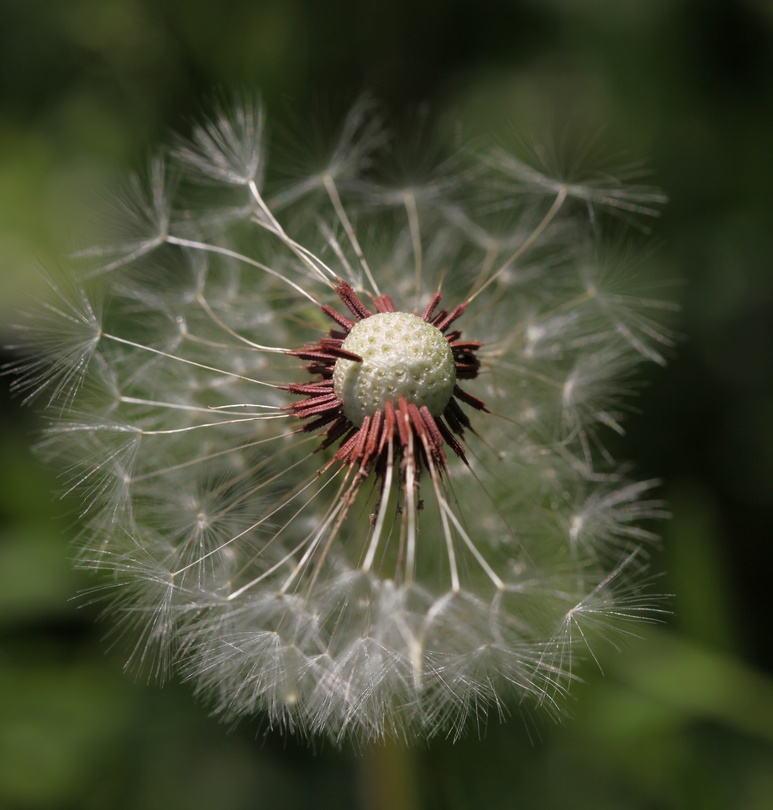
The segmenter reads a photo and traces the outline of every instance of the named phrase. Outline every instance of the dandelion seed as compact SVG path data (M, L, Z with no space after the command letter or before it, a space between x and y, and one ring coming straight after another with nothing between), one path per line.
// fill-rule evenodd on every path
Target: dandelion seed
M341 741L452 734L526 700L558 712L576 660L595 629L603 637L616 622L656 615L658 602L645 596L641 546L654 538L647 522L664 514L648 483L629 482L605 448L605 432L620 432L630 373L640 360L661 361L670 336L656 321L661 303L626 291L605 260L599 230L605 207L630 215L650 213L661 195L594 174L588 185L548 174L498 150L441 155L422 183L389 188L378 171L389 143L375 104L357 104L329 146L327 163L282 183L272 174L261 104L245 98L233 112L224 108L169 153L177 184L166 187L167 170L155 160L146 192L134 180L116 245L82 253L83 269L72 293L63 291L24 327L17 387L45 397L57 421L43 444L49 455L66 459L69 489L79 492L85 505L79 564L108 576L97 593L110 596L109 614L136 635L133 661L164 677L176 670L226 718L260 714L273 726Z

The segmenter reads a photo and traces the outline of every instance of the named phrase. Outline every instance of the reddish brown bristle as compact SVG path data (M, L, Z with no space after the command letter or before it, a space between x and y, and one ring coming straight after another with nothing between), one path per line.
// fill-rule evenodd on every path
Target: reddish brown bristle
M443 474L447 466L446 447L467 464L462 438L472 424L459 403L463 403L479 411L488 412L484 402L456 385L442 416L434 416L426 406L408 402L402 395L396 402L388 401L371 415L366 416L360 426L354 425L346 415L333 387L332 377L336 362L341 358L362 363L362 357L343 348L345 338L358 321L371 317L372 313L350 285L340 282L335 288L338 296L357 321L353 320L324 304L322 310L344 333L335 328L315 343L290 352L292 356L309 361L305 368L308 373L321 379L284 386L285 390L304 399L287 406L287 410L305 422L303 432L325 431L319 450L340 445L325 469L336 463L357 470L357 482L373 473L382 480L390 462L397 464L401 458L410 458L417 471L427 466ZM482 344L478 341L461 339L461 330L446 331L451 324L463 315L467 305L461 304L448 311L439 307L442 295L438 292L433 295L420 317L443 333L453 354L457 379L476 378L480 363L476 353ZM390 295L379 295L372 299L376 313L397 311Z

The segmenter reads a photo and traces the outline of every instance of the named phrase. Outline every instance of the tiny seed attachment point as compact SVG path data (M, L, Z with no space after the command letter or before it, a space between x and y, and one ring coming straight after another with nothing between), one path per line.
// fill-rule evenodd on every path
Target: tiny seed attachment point
M450 400L456 383L456 372L453 354L448 342L440 330L418 316L403 312L386 312L375 314L355 324L340 348L360 356L361 362L340 358L336 362L333 374L334 393L342 403L343 411L355 426L361 426L365 417L383 409L387 400L395 402L404 397L406 401L419 407L426 406L432 416L441 416Z

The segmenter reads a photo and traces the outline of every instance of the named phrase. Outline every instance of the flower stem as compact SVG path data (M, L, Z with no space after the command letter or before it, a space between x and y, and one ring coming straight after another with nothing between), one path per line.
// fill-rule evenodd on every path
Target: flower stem
M370 746L364 751L361 765L360 804L362 810L393 810L397 808L404 810L420 810L421 805L417 775L417 763L414 749L394 741L389 741Z

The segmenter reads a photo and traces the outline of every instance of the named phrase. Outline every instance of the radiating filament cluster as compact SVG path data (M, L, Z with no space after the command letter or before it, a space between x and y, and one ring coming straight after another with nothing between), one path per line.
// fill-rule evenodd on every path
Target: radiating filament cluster
M126 186L112 220L119 224L103 246L80 253L68 278L52 281L50 298L20 323L18 386L47 406L53 425L40 445L84 504L77 563L101 576L96 591L133 641L132 663L163 678L176 672L224 718L255 716L272 726L337 741L457 735L526 702L556 712L592 639L626 631L627 621L655 619L660 601L648 593L647 550L663 508L648 482L632 481L606 448L606 434L621 432L632 373L643 359L661 363L671 339L661 322L665 304L645 293L624 252L606 240L603 228L656 213L663 195L604 169L566 177L495 147L429 149L438 159L399 183L387 163L401 147L391 142L380 107L367 99L355 105L318 158L294 176L274 165L265 139L264 110L256 99L244 98L224 106Z

